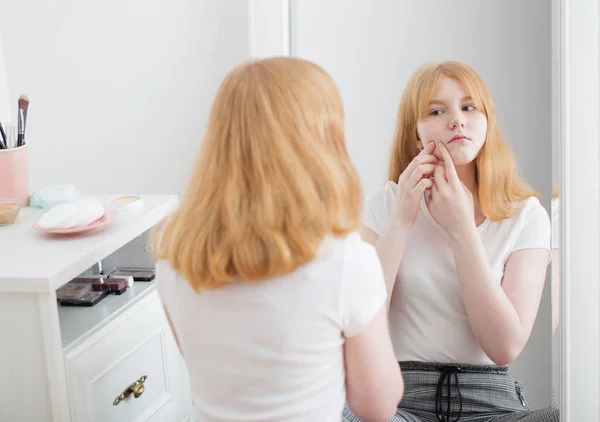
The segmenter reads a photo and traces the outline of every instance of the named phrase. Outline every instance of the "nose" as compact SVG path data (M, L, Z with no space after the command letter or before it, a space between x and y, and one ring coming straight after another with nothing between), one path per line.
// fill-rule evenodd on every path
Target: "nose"
M455 130L460 127L462 129L465 125L466 119L462 112L456 112L449 116L451 117L449 118L448 125L450 130Z

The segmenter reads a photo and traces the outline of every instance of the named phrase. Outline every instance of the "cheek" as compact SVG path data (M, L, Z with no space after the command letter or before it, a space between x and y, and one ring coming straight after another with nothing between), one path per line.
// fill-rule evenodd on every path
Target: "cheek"
M473 120L472 125L473 132L483 139L480 140L484 141L487 131L487 120L485 116L486 115L480 114L477 118Z
M419 137L423 144L423 146L434 140L439 140L443 139L444 132L444 126L433 121L428 122L423 122L418 124L417 127Z

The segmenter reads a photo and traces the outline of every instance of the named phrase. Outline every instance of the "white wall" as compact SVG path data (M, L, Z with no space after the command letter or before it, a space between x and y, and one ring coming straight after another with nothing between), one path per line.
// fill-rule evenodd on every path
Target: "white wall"
M523 174L542 195L543 204L549 209L551 186L551 15L550 2L543 0L506 0L502 1L448 0L374 0L367 2L356 0L294 0L292 4L291 53L317 62L332 74L341 92L346 110L348 148L367 192L379 186L386 177L388 156L393 133L396 111L402 91L411 73L423 62L453 59L463 61L473 66L483 77L495 101L500 123L507 140L515 152ZM534 408L549 406L551 402L551 330L549 284L548 282L536 326L526 349L511 369L512 375L523 381L530 406Z
M0 27L3 37L10 94L16 108L17 97L24 92L31 100L27 129L30 151L30 178L33 191L53 183L75 183L84 193L177 193L182 189L201 141L209 108L218 85L228 70L248 58L248 8L246 0L193 1L181 0L58 0L49 2L37 0L0 0Z

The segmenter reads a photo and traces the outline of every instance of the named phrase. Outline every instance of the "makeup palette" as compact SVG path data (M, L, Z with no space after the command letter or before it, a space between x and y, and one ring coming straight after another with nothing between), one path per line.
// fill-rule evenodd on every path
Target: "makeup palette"
M61 306L93 306L104 298L109 294L108 290L95 291L92 286L92 283L76 283L70 282L56 290L56 296L58 301Z

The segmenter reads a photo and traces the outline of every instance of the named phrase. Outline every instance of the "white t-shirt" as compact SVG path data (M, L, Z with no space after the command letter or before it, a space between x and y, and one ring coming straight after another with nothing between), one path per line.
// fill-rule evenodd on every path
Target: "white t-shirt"
M477 342L470 326L461 292L455 264L448 236L433 218L422 198L416 223L409 232L404 254L401 262L391 300L389 317L390 331L397 359L401 361L412 361L485 365L494 365ZM499 222L485 221L477 228L497 283L501 283L506 261L513 251L530 248L550 249L550 223L548 214L535 197L528 199L519 214ZM370 195L367 199L364 215L364 224L379 235L385 233L394 205L397 184L390 181Z
M359 333L385 303L387 296L382 269L374 247L364 242L355 233L342 238L331 238L324 241L316 258L291 274L257 283L237 282L221 289L197 294L185 280L177 275L166 261L157 262L157 283L160 296L169 313L180 342L189 373L196 419L203 422L248 421L274 422L299 421L339 422L345 401L345 376L343 352L344 339Z
M560 200L558 197L552 199L551 204L551 217L552 249L559 249L560 247Z

